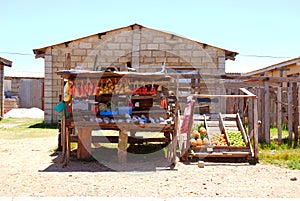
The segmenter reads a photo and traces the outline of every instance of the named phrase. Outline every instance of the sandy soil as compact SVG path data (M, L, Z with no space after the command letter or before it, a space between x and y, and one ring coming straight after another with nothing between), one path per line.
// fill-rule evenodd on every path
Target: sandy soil
M252 165L241 163L219 164L221 163L206 163L204 168L198 168L197 163L186 164L178 163L173 171L166 168L156 168L140 170L115 171L96 162L71 161L68 167L62 168L60 161L60 155L52 150L58 141L55 137L47 138L15 140L0 140L0 170L1 174L0 181L1 186L0 191L0 197L41 196L57 196L61 197L70 196L89 196L112 197L144 197L161 198L184 197L241 197L276 198L281 197L300 198L300 171L284 169L273 166L260 164Z

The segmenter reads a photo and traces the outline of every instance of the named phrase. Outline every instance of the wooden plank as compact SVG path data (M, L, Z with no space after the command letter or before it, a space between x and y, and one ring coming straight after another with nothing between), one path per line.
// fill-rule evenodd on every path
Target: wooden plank
M226 100L226 114L228 114L232 113L232 110L234 110L234 106L233 102L234 104L234 99L232 98L227 97ZM231 91L233 90L229 89L227 93L227 94L231 94L232 92Z
M65 114L63 110L62 112L61 127L61 140L62 152L62 156L61 163L64 163L65 161L66 145L65 128L66 130L65 121Z
M298 84L298 118L299 122L298 120L298 125L300 125L300 82L298 82L297 86Z
M233 152L229 151L231 152L215 152L209 153L203 152L205 153L198 152L200 153L194 153L194 157L204 158L219 157L229 158L242 157L246 157L252 154L250 153L252 152Z
M259 140L263 141L265 140L264 131L264 125L263 121L264 115L264 110L261 108L264 108L264 90L263 88L259 88L258 91L259 95L258 104L259 111L258 112L258 119L261 123L258 128L259 129L258 136Z
M292 143L293 125L293 99L292 88L292 84L290 81L288 89L288 139L289 143Z
M229 118L236 119L236 114L222 114L222 117L226 119Z
M251 139L252 138L253 130L253 123L254 125L253 118L253 98L249 98L248 114L248 135Z
M292 146L296 147L298 143L298 139L299 135L298 131L299 121L299 116L298 99L298 92L297 83L293 83L292 87L293 101L293 125L294 141L294 145Z
M91 155L91 135L92 129L89 127L80 127L82 128L78 128L78 140L77 157L79 159L90 159Z
M207 121L207 126L210 127L219 127L219 121L215 120L216 121Z
M278 87L277 90L277 121L278 137L278 142L281 142L282 140L282 104L281 106L282 98L282 94L281 87Z
M66 142L66 153L64 166L67 166L69 164L70 152L70 135L68 127L66 127L66 131L65 136L66 140L65 144Z
M65 57L66 55L65 61L66 61L65 65L65 69L68 70L72 69L71 68L71 54L70 53L66 53Z
M126 163L127 159L127 152L128 136L128 132L123 130L120 130L119 134L118 149L118 159L119 163Z
M244 98L239 98L239 113L241 118L243 119L244 117L244 112L243 114L244 110ZM239 94L241 94L241 91L239 91Z
M248 88L252 87L250 88L256 87L258 88L263 87L263 83L261 82L225 82L224 85L225 88L231 88L236 89L241 87L244 88Z
M254 154L250 139L248 135L246 133L245 129L243 125L240 117L238 113L237 115L237 119L239 130L242 132L244 140L245 141L247 146L249 146L251 154L252 154L252 158L254 155Z
M221 132L225 135L225 138L227 142L227 145L231 144L230 143L230 141L227 133L227 129L224 121L223 120L222 114L220 113L219 112L220 127Z
M171 142L169 145L172 145L171 150L170 148L169 160L171 164L174 164L174 167L175 167L177 157L176 153L177 149L178 137L180 134L180 114L178 101L178 97L177 97L175 101L175 115L174 120L175 126L174 130L171 134L172 137ZM177 82L175 79L175 84L177 84ZM176 92L176 96L178 96L178 92L177 94Z
M234 103L235 108L234 113L236 113L240 111L240 98L236 98L235 96Z
M253 102L253 111L254 109L253 114L254 112L253 116L254 128L253 126L254 136L253 140L254 142L254 158L257 162L258 160L258 156L259 152L258 147L258 110L257 112L258 108L258 99L256 98L252 98L254 99Z
M227 127L237 127L237 125L236 121L224 121L224 125Z
M270 120L270 128L273 128L274 126L274 119L276 114L273 112L276 112L276 110L274 106L274 100L272 96L271 92L269 89L270 93L270 114L269 112Z
M251 97L253 96L247 95L217 95L201 94L191 94L196 98L214 98L218 97L229 98L244 98Z
M269 86L267 82L265 82L264 91L264 131L265 141L268 145L270 142L270 97Z
M255 97L253 96L257 96L255 95L246 89L244 88L240 88L241 91L247 95Z
M164 143L168 142L168 139L164 137L155 137L151 138L137 137L128 136L128 143L131 144L141 144L147 142L160 142ZM119 136L92 136L92 142L99 143L118 143L119 141ZM71 138L74 140L76 140L76 138Z

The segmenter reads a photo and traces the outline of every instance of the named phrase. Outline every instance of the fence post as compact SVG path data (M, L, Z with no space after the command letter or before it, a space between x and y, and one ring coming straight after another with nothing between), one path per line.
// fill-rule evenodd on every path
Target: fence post
M270 95L269 84L266 82L264 82L264 114L264 122L265 142L269 144L270 142Z
M256 96L254 99L253 97L253 113L254 111L253 118L254 124L252 125L254 125L253 129L254 135L254 157L257 161L258 159L258 106L257 108L258 104L258 100Z
M297 83L298 91L298 125L300 125L300 82Z
M299 135L298 131L299 121L299 116L298 100L297 100L299 95L298 94L297 83L295 82L294 81L292 86L293 102L293 124L294 140L294 145L292 146L296 147L298 143L298 139Z
M249 103L248 110L248 135L251 136L253 132L254 121L253 120L253 112L254 112L253 108L254 104L253 102L253 98L248 98Z
M281 87L278 87L277 90L277 120L278 136L278 142L281 142L282 140L282 105L281 107L282 98Z
M289 82L288 93L288 139L289 143L292 143L292 139L293 125L293 101L292 86L292 82Z
M261 109L258 112L258 119L256 119L262 121L263 118L262 116L263 110L262 111L263 105L263 92L262 88L257 88L257 93L256 93L258 97L257 104L259 105L256 107ZM264 134L263 136L264 128L263 130L264 126L264 123L262 122L259 124L258 131L258 139L263 141L264 139ZM256 123L255 121L254 124Z

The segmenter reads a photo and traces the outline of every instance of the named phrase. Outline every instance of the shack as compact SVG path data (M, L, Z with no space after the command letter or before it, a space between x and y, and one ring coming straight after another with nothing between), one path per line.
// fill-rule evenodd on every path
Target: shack
M14 71L7 73L4 77L4 86L6 94L6 98L4 103L6 106L7 110L12 109L10 108L15 106L22 108L30 108L34 107L38 108L42 110L44 109L44 74L39 72ZM9 103L15 100L15 104L11 104Z
M66 69L66 62L68 57L71 69L80 68L85 70L100 71L112 66L122 71L134 70L139 73L145 73L164 72L168 74L176 74L178 82L178 92L181 108L183 108L188 95L198 93L221 94L225 90L220 79L210 78L206 77L205 74L221 75L225 74L225 62L227 59L234 60L238 53L204 43L179 36L175 34L157 30L143 26L139 24L133 24L131 25L98 33L77 39L67 41L49 46L38 48L33 50L36 58L43 58L45 62L45 100L44 104L45 118L45 122L49 123L58 121L56 113L53 109L57 102L61 87L61 78L55 72Z
M3 108L4 102L4 83L3 85L4 81L4 66L11 67L12 65L12 61L8 60L4 58L0 57L0 120L3 117L4 113L4 106Z

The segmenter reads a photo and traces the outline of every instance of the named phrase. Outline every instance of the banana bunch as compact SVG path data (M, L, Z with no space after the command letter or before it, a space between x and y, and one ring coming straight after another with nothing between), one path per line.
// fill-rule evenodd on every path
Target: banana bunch
M131 92L131 90L128 83L119 83L115 85L114 93L117 94L127 94Z
M106 94L112 94L115 88L115 87L114 83L110 80L108 80L105 85L101 84L99 91L99 95Z

